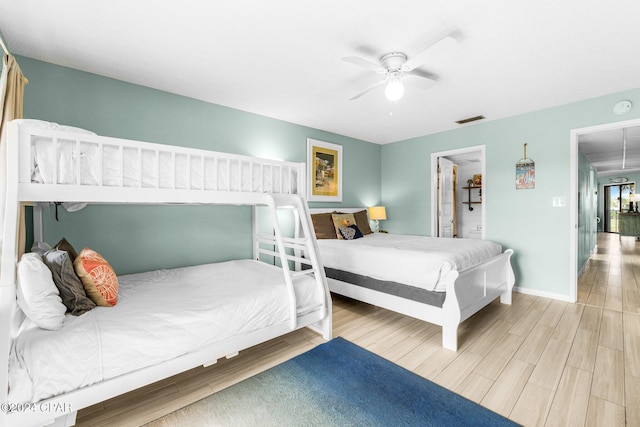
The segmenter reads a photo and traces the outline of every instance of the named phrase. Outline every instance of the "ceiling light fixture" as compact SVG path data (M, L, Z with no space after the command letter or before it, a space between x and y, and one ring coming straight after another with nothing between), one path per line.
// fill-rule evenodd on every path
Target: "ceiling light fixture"
M392 75L385 89L385 95L388 100L394 102L399 100L403 96L404 92L404 86L397 75Z

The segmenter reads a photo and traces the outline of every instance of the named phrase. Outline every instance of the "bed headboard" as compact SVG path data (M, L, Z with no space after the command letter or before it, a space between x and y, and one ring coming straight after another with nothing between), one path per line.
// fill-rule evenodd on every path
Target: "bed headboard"
M323 213L327 213L336 211L344 213L354 213L363 210L367 211L367 216L369 215L368 208L364 207L351 208L337 207L339 208L334 207L332 208L309 208L310 213L312 214Z

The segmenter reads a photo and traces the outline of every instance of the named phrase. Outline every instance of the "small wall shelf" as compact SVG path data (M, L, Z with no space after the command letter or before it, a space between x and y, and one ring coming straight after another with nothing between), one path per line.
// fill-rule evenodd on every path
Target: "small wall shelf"
M468 201L464 201L461 203L469 205L468 209L470 210L468 211L473 211L473 207L470 205L475 204L482 204L482 186L474 185L468 185L461 188L468 190ZM473 201L472 198L472 190L478 190L478 196L480 200L478 201Z

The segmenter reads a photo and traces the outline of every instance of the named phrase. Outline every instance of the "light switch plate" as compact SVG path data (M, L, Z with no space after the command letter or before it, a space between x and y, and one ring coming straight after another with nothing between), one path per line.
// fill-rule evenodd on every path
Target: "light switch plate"
M566 205L566 197L562 196L554 196L553 199L553 207L565 207Z

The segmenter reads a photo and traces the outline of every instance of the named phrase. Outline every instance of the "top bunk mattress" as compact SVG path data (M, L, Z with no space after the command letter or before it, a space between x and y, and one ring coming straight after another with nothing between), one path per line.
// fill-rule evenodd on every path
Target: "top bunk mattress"
M460 271L485 262L502 253L502 246L494 242L476 239L440 238L426 236L400 235L381 233L373 233L354 240L318 239L318 244L322 261L324 266L385 281L395 282L431 291L446 292L446 275L453 270Z
M38 328L29 319L25 320L11 350L9 365L9 402L35 402L168 360L230 338L289 321L290 315L288 297L283 272L280 268L253 260L233 261L119 276L119 301L114 307L97 307L80 316L66 315L62 330L49 331ZM298 311L321 307L324 303L313 277L306 275L294 277L294 282Z
M28 133L22 131L21 138L29 139L20 143L30 148L29 158L28 182L34 183L114 187L257 192L261 193L300 194L303 190L298 181L304 177L304 173L300 173L300 164L231 154L97 136L91 131L38 120L21 119L11 122L29 129ZM21 181L26 182L24 176L25 172L21 170Z

